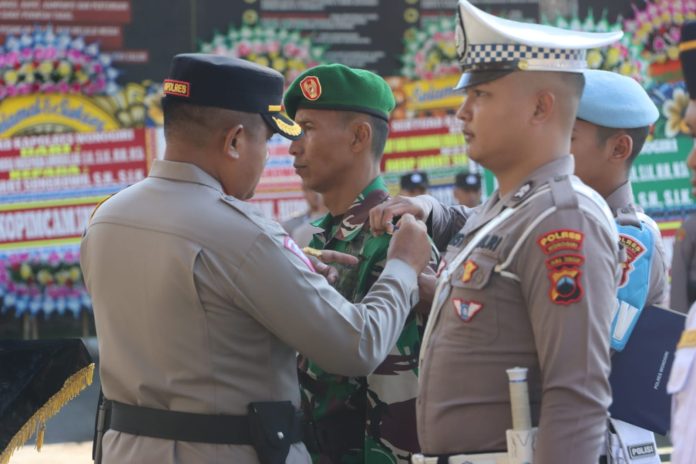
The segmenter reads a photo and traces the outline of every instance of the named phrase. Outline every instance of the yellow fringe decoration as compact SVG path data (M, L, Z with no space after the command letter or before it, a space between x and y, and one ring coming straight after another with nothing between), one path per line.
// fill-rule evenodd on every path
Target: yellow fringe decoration
M45 423L52 417L67 403L74 398L83 390L88 386L92 384L95 364L91 364L81 369L66 380L62 388L55 394L42 406L31 417L12 438L7 447L0 455L0 464L8 464L12 454L32 437L35 432L37 434L36 447L39 452L44 440Z

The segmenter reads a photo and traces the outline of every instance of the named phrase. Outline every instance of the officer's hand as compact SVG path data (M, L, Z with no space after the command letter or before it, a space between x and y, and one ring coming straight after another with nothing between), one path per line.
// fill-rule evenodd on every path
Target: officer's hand
M427 229L424 223L415 219L413 215L409 214L404 214L398 223L390 243L387 255L387 259L399 259L407 263L419 274L426 267L430 260L431 256L431 248L427 234Z
M325 277L327 281L331 284L335 283L338 278L338 270L329 264L340 264L350 266L357 265L359 261L357 257L344 253L332 250L313 250L320 252L315 252L308 255L312 261L317 272Z
M414 308L415 311L424 315L428 315L431 308L437 282L436 272L429 266L426 266L422 272L418 276L419 298L419 303Z
M380 235L385 232L390 234L394 232L393 218L408 214L412 214L417 220L425 221L431 213L431 206L429 202L420 197L409 197L397 196L375 207L370 210L370 224L373 235Z

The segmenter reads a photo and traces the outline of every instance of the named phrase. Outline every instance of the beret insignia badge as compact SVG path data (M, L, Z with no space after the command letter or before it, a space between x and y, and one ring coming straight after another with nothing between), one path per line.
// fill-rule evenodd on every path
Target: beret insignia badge
M306 99L313 101L317 100L321 96L322 92L321 84L319 80L316 76L306 76L300 83L300 87L303 94Z

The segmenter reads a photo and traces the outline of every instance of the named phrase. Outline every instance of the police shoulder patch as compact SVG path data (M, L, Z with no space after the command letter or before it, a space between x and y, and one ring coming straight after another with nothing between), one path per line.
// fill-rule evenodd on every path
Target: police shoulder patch
M581 250L584 238L584 234L579 231L571 229L557 229L542 234L538 237L537 242L545 254L552 254L559 251L565 250L577 252Z
M577 254L563 254L546 260L547 271L550 282L549 297L554 304L567 305L580 301L583 294L583 290L580 279L582 274L581 268L584 262L584 257Z
M621 279L618 287L624 287L628 281L628 277L632 270L634 269L633 262L646 252L646 247L641 241L634 237L624 234L620 234L619 237L621 245L625 251L626 255L626 259L621 263L622 273Z

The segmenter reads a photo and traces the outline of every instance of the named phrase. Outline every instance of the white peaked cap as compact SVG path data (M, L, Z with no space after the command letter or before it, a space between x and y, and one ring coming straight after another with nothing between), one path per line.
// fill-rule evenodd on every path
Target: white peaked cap
M618 41L624 33L620 31L597 33L568 30L544 25L514 21L494 16L479 9L466 0L459 0L456 38L460 64L464 73L456 88L460 89L499 78L514 71L555 71L581 73L586 67L585 53L587 49L602 47Z

